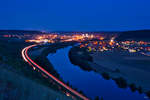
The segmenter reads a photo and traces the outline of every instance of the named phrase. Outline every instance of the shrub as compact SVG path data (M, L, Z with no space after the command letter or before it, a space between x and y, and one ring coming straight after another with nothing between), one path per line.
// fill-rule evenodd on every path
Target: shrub
M109 74L105 72L103 72L102 75L104 79L109 80L110 78Z
M133 92L136 91L137 88L136 88L135 84L130 84L129 86L132 92L133 90Z
M99 97L97 95L94 100L99 100Z
M146 92L146 94L149 98L150 96L150 91Z
M140 85L137 89L140 94L143 92L142 89L142 87Z
M114 79L118 86L118 87L122 88L126 88L127 87L127 83L126 80L121 77L120 78L116 78Z
M117 67L115 71L115 72L120 73L120 71Z

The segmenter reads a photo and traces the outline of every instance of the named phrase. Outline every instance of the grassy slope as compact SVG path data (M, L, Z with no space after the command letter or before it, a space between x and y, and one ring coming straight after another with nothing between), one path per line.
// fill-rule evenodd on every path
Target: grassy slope
M132 39L137 40L142 40L140 39L147 41L145 40L149 40L150 38L150 30L140 30L136 31L130 31L122 32L118 38L117 36L117 40L121 41L119 40L123 41L121 40L127 40L129 39L134 40Z
M55 87L54 89L54 85L51 84L47 81L49 80L45 80L42 75L35 71L33 71L32 67L28 65L28 64L24 62L21 56L21 50L26 46L31 44L27 44L23 42L7 42L7 40L0 40L0 64L5 65L3 68L6 70L11 72L17 74L16 78L17 80L18 76L22 76L22 79L26 77L30 79L35 82L37 82L42 85L44 85L51 88L56 91L58 91ZM12 79L13 75L15 74L11 74L9 77L10 78L6 77L3 74L3 79L2 81L8 80L12 80L13 78ZM20 84L23 86L24 86L23 82ZM20 91L25 92L24 88L23 90ZM18 83L21 82L21 80L19 81L18 79ZM12 81L13 84L16 81ZM6 66L10 66L11 67L6 67ZM39 85L35 85L35 87L37 86ZM52 94L52 95L56 95L54 94L56 93ZM2 71L2 70L0 71L1 73ZM12 75L12 77L10 77L11 75ZM27 90L30 91L32 90ZM30 97L32 97L31 95ZM64 100L66 100L65 98Z
M64 100L72 100L62 94L52 89L37 83L31 80L24 77L20 76L19 75L15 73L10 71L3 68L1 67L7 67L5 66L1 66L0 77L0 81L1 83L0 88L2 92L1 92L0 96L0 100L57 100L55 99Z

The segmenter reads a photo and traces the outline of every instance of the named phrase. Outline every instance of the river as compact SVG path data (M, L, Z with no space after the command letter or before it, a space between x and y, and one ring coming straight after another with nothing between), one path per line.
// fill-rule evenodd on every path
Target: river
M81 68L72 64L69 59L68 54L71 47L72 46L57 50L58 51L54 54L49 54L47 57L52 64L53 64L54 68L60 75L60 76L65 82L69 82L69 84L73 86L73 87L78 89L79 90L83 91L84 94L89 97L93 99L94 98L97 96L105 98L103 99L106 100L147 100L144 98L145 96L144 94L140 94L136 91L137 92L133 92L128 88L125 89L119 88L118 87L114 80L106 80L101 77L101 75L95 72L91 71L90 72L82 70Z

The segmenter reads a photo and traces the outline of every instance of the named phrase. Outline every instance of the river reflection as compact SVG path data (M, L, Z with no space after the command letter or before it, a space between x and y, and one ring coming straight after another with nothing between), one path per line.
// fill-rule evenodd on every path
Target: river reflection
M79 67L72 64L71 63L68 56L68 53L71 47L66 47L68 48L61 49L57 51L58 52L54 54L50 54L49 53L48 58L53 65L56 71L58 72L65 82L69 82L69 84L73 86L73 87L78 89L79 90L83 91L84 94L89 97L93 99L94 98L97 96L105 98L103 99L105 100L147 100L145 99L144 98L145 94L140 94L136 91L137 92L133 92L128 88L125 89L119 88L118 87L114 80L106 80L101 77L101 75L92 71L88 72L81 69Z

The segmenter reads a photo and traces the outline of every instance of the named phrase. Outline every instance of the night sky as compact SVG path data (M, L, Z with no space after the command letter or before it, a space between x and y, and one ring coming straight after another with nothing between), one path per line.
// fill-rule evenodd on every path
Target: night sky
M146 29L150 29L150 0L0 0L0 29L17 29L22 30L20 29L35 30L57 31L103 31L101 30L110 31L115 31L113 30L120 31L127 30Z

